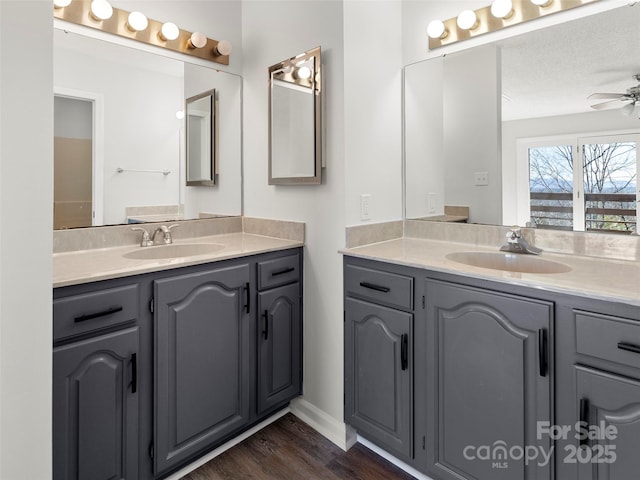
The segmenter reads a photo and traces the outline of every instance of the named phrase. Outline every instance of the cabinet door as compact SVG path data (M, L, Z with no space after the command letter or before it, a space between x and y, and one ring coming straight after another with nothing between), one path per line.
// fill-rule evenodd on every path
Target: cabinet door
M138 328L136 327L54 348L53 356L53 479L58 480L135 480L138 476L138 427L137 363L138 343Z
M297 396L300 392L301 386L301 329L300 288L299 283L289 285L259 293L258 310L258 411L262 413Z
M380 446L405 459L411 458L412 454L411 438L412 434L412 331L413 315L351 298L346 298L345 303L345 391L346 395L345 422L351 425L362 435Z
M640 456L638 450L640 439L640 382L638 381L583 367L576 367L577 383L577 411L581 411L582 417L575 420L587 422L597 437L586 442L590 449L578 448L577 455L569 455L577 451L572 449L561 453L565 461L577 460L580 480L624 480L638 478L640 470ZM575 439L573 447L579 445Z
M155 471L158 473L178 464L209 447L245 425L249 418L250 380L250 350L253 345L248 316L248 297L249 266L245 264L162 279L154 282L155 308L155 390Z
M551 464L539 465L535 460L526 465L517 448L535 447L550 451L550 440L536 438L537 421L551 421L549 337L552 314L552 304L477 289L433 280L427 280L427 339L421 339L428 348L427 378L430 418L427 441L429 469L440 479L506 480L550 478Z

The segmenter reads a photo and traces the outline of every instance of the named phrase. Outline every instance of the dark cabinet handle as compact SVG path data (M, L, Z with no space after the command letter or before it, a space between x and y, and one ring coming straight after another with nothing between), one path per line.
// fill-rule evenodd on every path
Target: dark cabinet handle
M281 270L275 271L270 274L273 276L277 276L289 273L295 271L295 268L293 267L289 267Z
M580 425L580 431L582 435L580 439L580 447L589 447L589 440L588 436L584 430L589 428L589 400L586 398L580 398L580 411L579 415Z
M366 282L360 282L361 287L381 292L386 293L390 292L390 288L373 284Z
M137 372L138 368L137 367L137 355L138 354L134 353L131 356L131 367L132 371L131 376L131 392L135 394L137 391Z
M250 291L250 284L251 283L247 282L244 287L246 296L245 299L245 310L248 315L250 312L250 304L251 300Z
M640 346L621 342L617 344L618 348L619 349L630 352L640 354Z
M268 338L269 332L269 314L268 310L265 310L262 316L264 320L264 328L262 333L265 340L269 339Z
M88 314L81 315L74 318L74 321L77 323L102 317L110 315L119 312L123 310L122 305L117 307L113 307L99 312Z
M539 373L541 377L546 377L548 372L548 346L547 329L538 329L538 345L539 367Z
M404 371L408 369L408 334L402 334L401 337L401 369Z

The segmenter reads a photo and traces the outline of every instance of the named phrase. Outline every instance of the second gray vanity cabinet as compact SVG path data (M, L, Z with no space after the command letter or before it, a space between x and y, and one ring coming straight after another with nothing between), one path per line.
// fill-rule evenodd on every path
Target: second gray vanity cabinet
M415 339L418 345L425 345L427 362L426 378L417 378L416 382L426 381L428 422L427 429L427 451L429 470L436 478L444 480L476 479L481 480L551 479L552 462L542 466L534 462L525 465L525 460L503 456L484 458L481 448L485 447L496 453L496 447L533 446L550 451L549 439L536 439L536 422L552 420L552 373L551 336L553 321L553 303L521 297L439 280L426 279L426 338Z
M412 338L413 314L347 297L345 303L345 422L351 425L362 435L396 455L407 460L412 457L412 380L413 376L411 344Z
M640 456L638 452L638 442L640 438L640 381L581 366L576 366L577 396L580 421L592 426L594 433L598 433L595 438L578 439L576 448L567 449L563 453L565 461L578 463L578 479L583 480L624 480L638 478L640 470Z
M137 362L139 350L139 335L138 326L129 328L55 347L53 351L53 478L57 480L136 480L138 476L138 407L139 403Z
M250 420L250 401L252 389L252 346L255 351L250 314L250 265L247 261L160 279L154 281L155 325L155 423L154 457L156 474L167 471L217 443L247 425Z

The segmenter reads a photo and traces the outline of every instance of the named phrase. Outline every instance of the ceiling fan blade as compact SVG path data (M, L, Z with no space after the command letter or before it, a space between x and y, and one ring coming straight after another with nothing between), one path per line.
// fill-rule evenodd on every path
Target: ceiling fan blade
M627 94L617 93L595 93L590 95L586 98L591 99L619 99L624 97L628 95Z
M626 101L630 99L626 98L617 98L615 99L607 100L607 101L600 103L592 105L590 107L596 110L601 110L610 107L614 106L614 102L621 101Z

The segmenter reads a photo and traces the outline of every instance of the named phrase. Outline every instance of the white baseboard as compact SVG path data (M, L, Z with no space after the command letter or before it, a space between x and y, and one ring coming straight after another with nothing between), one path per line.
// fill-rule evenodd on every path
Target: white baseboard
M356 440L361 444L389 462L416 478L418 480L434 480L402 461L387 452L374 444L358 435Z
M182 469L167 477L165 480L178 480L233 447L282 417L290 411L289 407L286 407L265 420L246 431L188 465Z
M290 402L290 412L340 448L346 451L356 443L357 438L354 430L343 422L339 421L314 405L302 398L296 398Z

